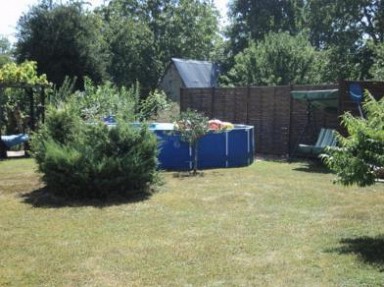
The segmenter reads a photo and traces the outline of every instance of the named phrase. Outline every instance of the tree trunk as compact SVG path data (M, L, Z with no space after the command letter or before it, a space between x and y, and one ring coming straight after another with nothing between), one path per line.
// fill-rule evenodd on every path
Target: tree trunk
M194 154L193 169L193 175L197 175L197 171L198 157L198 141L196 141L193 146L194 150Z

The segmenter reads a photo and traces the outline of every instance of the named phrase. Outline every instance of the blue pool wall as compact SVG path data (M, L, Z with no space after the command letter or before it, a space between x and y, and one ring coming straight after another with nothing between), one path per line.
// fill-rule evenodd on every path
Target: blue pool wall
M222 132L217 132L211 131L206 135L200 139L198 147L198 169L239 167L247 166L253 163L255 146L254 137L254 130L253 126L245 125L235 125L233 130ZM180 135L173 130L173 124L169 123L155 123L148 126L157 136L159 144L159 153L158 157L159 165L159 169L170 170L191 170L194 157L194 152L188 144L182 141Z

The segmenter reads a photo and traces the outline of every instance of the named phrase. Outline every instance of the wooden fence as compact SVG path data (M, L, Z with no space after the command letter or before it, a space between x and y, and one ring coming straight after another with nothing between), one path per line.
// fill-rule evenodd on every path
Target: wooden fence
M321 127L340 129L339 115L348 110L356 114L357 109L356 104L349 100L348 93L348 82L344 81L337 85L287 86L265 87L208 88L181 89L180 106L182 111L188 108L197 110L204 113L209 117L238 124L246 124L253 125L255 130L255 153L289 156L294 151L298 143L314 143ZM339 89L339 107L337 111L332 111L325 109L316 109L310 116L311 121L308 126L308 104L302 101L292 100L291 91L296 90L322 90L326 89ZM360 82L363 88L368 88L377 98L384 94L384 82Z

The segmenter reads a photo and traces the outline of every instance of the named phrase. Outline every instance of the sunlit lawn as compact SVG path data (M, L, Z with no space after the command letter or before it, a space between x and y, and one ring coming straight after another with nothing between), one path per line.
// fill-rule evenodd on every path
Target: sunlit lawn
M35 191L42 187L31 159L1 161L0 167L0 286L367 286L384 286L384 183L365 189L353 187L346 188L332 183L333 175L303 163L259 161L247 168L209 170L199 177L189 177L176 173L163 173L164 185L151 198L101 207L96 204L66 203Z

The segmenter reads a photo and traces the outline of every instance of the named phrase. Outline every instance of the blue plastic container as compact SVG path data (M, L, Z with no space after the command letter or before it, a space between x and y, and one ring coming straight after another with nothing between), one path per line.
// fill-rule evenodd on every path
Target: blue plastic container
M250 165L254 159L254 130L253 126L243 125L235 125L233 130L225 132L210 132L199 141L198 152L198 169L214 168L237 167ZM179 134L173 130L173 124L169 123L155 123L150 125L150 129L156 134L159 142L159 168L166 170L187 170L191 169L194 156L194 152L188 144L182 141Z

